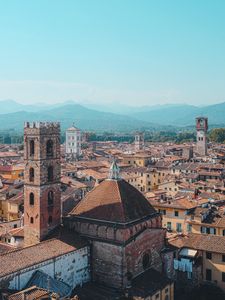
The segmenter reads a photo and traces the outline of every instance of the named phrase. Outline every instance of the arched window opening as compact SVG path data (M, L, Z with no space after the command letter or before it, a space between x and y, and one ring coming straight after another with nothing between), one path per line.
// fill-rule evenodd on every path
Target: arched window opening
M46 152L48 157L54 156L53 155L53 141L52 140L48 140L46 144Z
M47 174L48 172L47 178L48 176L48 180L49 182L53 181L53 167L51 166L48 167L48 171Z
M34 222L34 220L32 216L30 219L30 223L33 224Z
M143 256L142 263L144 271L145 270L148 268L149 268L151 260L150 261L150 257L149 253L145 253Z
M32 193L30 193L29 198L30 205L34 205L34 194Z
M29 180L30 182L34 182L34 168L30 168L29 171Z
M49 226L52 222L52 216L49 216L48 221Z
M48 194L48 206L52 206L53 205L54 197L53 191L49 191Z
M30 156L33 156L35 152L35 147L34 140L31 140L30 143Z

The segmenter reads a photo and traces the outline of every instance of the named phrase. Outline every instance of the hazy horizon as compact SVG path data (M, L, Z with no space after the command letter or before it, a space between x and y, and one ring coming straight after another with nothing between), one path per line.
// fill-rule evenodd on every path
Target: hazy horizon
M2 101L3 102L8 102L12 101L25 106L38 106L42 107L46 106L46 107L50 106L59 105L68 105L72 104L83 105L87 107L89 106L98 108L98 106L103 108L104 107L109 108L112 106L116 107L116 106L120 107L120 106L129 108L135 108L154 107L177 106L184 105L188 105L197 107L202 108L200 107L205 107L210 105L219 104L225 103L225 101L219 102L217 103L201 104L179 103L152 103L148 104L130 103L132 104L126 103L120 103L110 102L106 103L87 101L78 101L70 99L71 100L66 100L51 102L26 102L13 99L0 99L0 105Z
M0 36L1 40L0 55L0 99L12 99L23 104L44 103L52 104L73 99L80 103L107 105L113 103L134 106L165 104L191 104L199 106L225 102L225 62L224 58L225 48L225 20L224 16L225 2L221 0L216 1L204 0L181 1L177 0L165 1L161 0L155 1L144 0L140 1L130 0L101 1L81 0L74 1L42 0L36 2L25 0L18 1L7 1L0 3Z

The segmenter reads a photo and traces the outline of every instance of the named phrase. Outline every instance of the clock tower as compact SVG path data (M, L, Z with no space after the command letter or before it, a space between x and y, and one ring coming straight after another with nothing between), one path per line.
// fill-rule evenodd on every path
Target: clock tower
M197 117L196 120L197 141L197 151L200 156L206 156L207 154L207 138L208 122L208 118L204 117Z

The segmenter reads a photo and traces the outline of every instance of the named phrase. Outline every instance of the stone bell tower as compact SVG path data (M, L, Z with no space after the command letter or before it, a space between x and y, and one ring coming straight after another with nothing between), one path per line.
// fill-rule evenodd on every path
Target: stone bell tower
M51 122L25 122L24 131L24 160L25 164L24 181L24 245L26 246L38 243L49 234L50 231L60 224L61 218L61 205L60 182L60 124Z
M144 133L142 132L136 132L135 135L135 139L134 143L135 151L137 152L144 149Z
M208 122L208 118L204 117L197 117L196 120L197 141L197 152L202 156L206 156L207 154L207 138Z

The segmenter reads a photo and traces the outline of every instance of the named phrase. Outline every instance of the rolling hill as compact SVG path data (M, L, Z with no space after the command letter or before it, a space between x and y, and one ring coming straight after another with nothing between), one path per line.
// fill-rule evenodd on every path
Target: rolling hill
M149 129L153 129L157 127L157 126L149 122L137 120L130 116L119 115L111 113L103 112L86 108L80 105L76 104L71 104L51 109L34 112L20 111L8 114L0 114L0 118L1 130L12 128L16 128L20 131L22 130L24 121L60 121L62 129L69 127L75 122L76 126L84 130L109 131L127 131Z
M195 118L198 116L203 116L208 117L209 121L209 125L214 125L225 126L225 102L217 104L201 107L194 106L190 105L172 105L160 106L153 108L148 109L145 111L130 114L130 116L138 119L138 120L155 123L163 125L182 126L190 126L195 124Z

